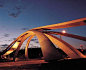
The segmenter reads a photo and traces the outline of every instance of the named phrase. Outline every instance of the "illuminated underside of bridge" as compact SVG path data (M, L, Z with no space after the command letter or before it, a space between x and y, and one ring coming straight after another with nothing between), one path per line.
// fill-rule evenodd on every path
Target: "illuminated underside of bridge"
M1 55L3 56L4 55L8 55L14 51L15 51L13 59L14 61L16 57L21 46L26 39L29 38L26 44L25 53L25 57L28 58L28 47L31 40L34 36L37 36L38 39L41 47L43 56L45 61L48 61L60 59L64 59L64 58L60 52L56 49L55 45L57 46L65 52L71 59L84 58L85 58L85 56L71 45L59 38L54 35L61 35L77 39L81 40L86 41L86 37L84 37L76 35L65 33L58 32L52 31L47 31L50 30L55 29L66 28L80 26L86 25L86 17L84 18L74 20L61 23L54 24L50 25L43 26L31 29L25 32L18 37L4 50Z

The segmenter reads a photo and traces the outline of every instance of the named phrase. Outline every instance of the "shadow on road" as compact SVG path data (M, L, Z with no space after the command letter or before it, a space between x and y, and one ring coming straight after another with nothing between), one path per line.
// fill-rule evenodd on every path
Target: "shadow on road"
M39 70L85 70L86 68L86 59L85 58L83 59L72 59L59 61L53 61L49 63L45 63L41 64L41 66Z

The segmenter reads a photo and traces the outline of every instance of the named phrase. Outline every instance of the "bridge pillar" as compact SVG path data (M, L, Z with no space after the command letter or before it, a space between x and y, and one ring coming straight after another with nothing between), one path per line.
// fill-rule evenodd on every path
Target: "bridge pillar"
M43 56L45 61L50 61L59 59L63 59L63 56L61 54L56 48L53 43L49 40L47 36L46 36L42 33L37 31L33 31L36 35L38 39L42 50Z
M45 34L52 42L65 52L69 57L73 59L80 58L86 58L84 55L72 46L66 42L61 39L58 38L50 34Z
M18 46L15 52L13 59L14 62L16 58L19 50L22 44L30 35L28 34L24 36Z
M25 58L28 59L28 47L31 40L35 35L32 35L28 40L26 44L25 51Z

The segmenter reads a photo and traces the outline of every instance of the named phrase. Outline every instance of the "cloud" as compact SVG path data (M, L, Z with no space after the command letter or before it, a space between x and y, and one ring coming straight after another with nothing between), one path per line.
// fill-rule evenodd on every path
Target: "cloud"
M9 37L9 34L4 34L4 37Z
M14 17L12 18L16 18L23 12L25 12L26 8L27 10L28 4L26 1L20 0L0 0L0 8L4 8L7 12L5 12L9 15L8 16Z
M0 45L3 47L0 48L5 48L10 45L7 44Z
M7 42L13 41L17 38L12 38L8 40L3 40L5 41L9 41Z
M20 30L28 30L30 28L23 28Z
M38 40L39 39L32 39L30 40L36 43L39 43Z
M3 5L0 5L0 7L3 7Z
M12 9L13 12L9 11L10 12L7 12L9 16L11 16L15 18L19 16L23 11L25 8L26 10L26 6L22 5L24 6L20 5L15 5Z
M13 41L11 40L3 40L6 41Z
M30 44L29 48L39 48L39 46L35 46L32 44Z
M0 45L0 51L2 51L10 45L7 44L4 44Z
M39 43L39 41L35 41L35 43Z
M6 41L8 40L3 40Z
M34 41L38 39L36 39L31 39L31 41Z
M16 6L15 7L16 10L21 10L22 8L22 6L20 5Z
M14 41L16 38L13 38Z
M21 12L22 11L19 11L15 13L8 13L8 15L14 17L14 18L18 17Z
M2 38L4 38L3 36Z
M6 26L1 26L4 27Z
M4 5L4 1L2 0L0 0L0 7L1 9Z
M13 40L9 40L7 41L11 41Z
M8 30L10 29L5 29Z

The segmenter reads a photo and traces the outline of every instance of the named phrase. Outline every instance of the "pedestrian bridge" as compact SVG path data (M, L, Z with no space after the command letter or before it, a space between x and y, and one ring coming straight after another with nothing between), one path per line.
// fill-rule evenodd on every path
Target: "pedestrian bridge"
M86 37L84 37L76 35L65 33L53 31L51 30L65 28L73 27L82 26L86 25L86 17L84 18L74 20L61 23L54 24L50 25L43 26L31 29L23 33L12 42L1 54L1 56L6 55L8 55L14 51L15 51L14 55L13 60L15 60L19 50L24 41L28 38L29 38L26 44L25 51L25 57L28 58L28 47L31 40L34 36L37 36L39 42L42 50L43 56L45 61L49 61L54 60L64 59L64 58L60 52L56 49L55 45L57 46L65 52L71 59L84 58L85 58L85 55L84 55L76 49L71 45L63 40L59 38L56 36L54 35L61 35L77 39L84 41L86 41Z

